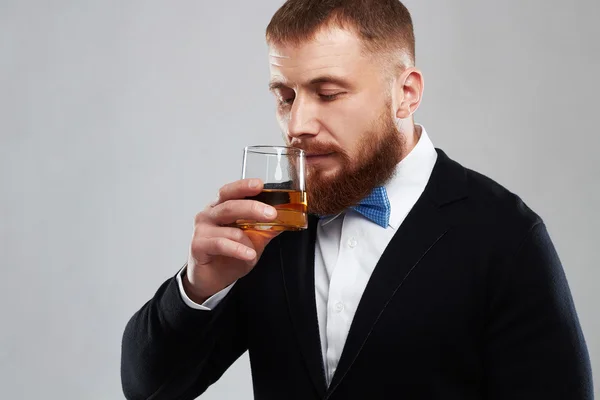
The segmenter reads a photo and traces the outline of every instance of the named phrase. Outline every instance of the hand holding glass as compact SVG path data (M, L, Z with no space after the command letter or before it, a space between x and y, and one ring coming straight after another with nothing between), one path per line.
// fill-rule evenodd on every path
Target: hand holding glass
M277 218L273 221L268 223L249 220L238 220L235 225L240 228L246 230L275 231L294 231L306 229L308 224L307 215L307 200L305 188L305 158L304 151L296 148L281 146L249 146L244 149L244 155L242 169L242 179L253 178L259 178L265 183L261 193L248 199L256 200L273 206L278 212Z

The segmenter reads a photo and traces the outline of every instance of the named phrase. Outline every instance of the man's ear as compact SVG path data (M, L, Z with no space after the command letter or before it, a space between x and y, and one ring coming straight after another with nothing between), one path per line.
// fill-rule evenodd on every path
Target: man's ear
M424 86L424 82L422 73L417 68L411 67L403 70L395 81L393 89L396 101L395 107L396 107L395 113L397 118L404 119L411 117L414 112L418 109L422 98Z

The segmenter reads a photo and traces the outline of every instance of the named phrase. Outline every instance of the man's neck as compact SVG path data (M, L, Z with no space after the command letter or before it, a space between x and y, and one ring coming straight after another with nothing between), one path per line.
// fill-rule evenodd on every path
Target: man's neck
M401 134L405 137L405 143L403 155L403 158L410 154L411 152L417 144L421 136L422 132L422 128L420 125L416 125L411 121L409 126L401 130Z

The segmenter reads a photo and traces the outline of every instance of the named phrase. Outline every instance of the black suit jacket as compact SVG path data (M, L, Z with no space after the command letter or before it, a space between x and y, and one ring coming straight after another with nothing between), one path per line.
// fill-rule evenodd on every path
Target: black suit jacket
M124 332L122 351L122 385L128 399L193 399L207 389L245 350L249 351L256 400L376 399L503 400L581 400L593 398L589 357L563 269L542 220L513 194L491 180L456 163L438 149L438 159L426 189L396 233L377 264L359 304L331 385L326 387L320 347L314 285L314 248L317 218L311 216L308 231L283 233L269 244L254 271L238 281L220 305L210 312L189 309L182 301L174 277L165 282L156 293L130 320Z

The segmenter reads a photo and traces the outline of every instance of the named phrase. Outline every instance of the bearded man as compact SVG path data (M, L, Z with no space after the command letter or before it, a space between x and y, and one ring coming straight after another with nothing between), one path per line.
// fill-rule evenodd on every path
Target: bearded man
M309 214L308 229L297 232L244 231L231 225L238 220L275 221L277 209L249 198L262 192L264 182L252 178L224 184L217 199L196 216L188 261L130 320L123 337L122 386L128 399L193 399L206 391L244 351L249 351L255 399L411 399L462 400L475 399L580 400L593 398L589 357L563 269L542 219L517 196L490 179L464 167L434 147L424 127L414 123L413 115L422 101L424 76L415 66L415 43L411 15L398 0L288 0L274 15L267 29L272 93L277 101L277 117L287 144L305 150Z

